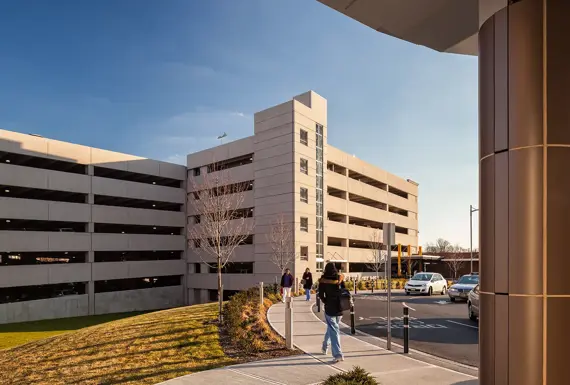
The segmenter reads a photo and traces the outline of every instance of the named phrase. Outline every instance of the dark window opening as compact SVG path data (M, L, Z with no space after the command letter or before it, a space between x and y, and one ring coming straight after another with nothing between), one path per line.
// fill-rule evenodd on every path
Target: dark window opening
M201 172L201 170L198 166L197 168L194 168L193 171L193 176L200 176Z
M354 240L350 239L352 240L349 240L349 246L350 248L367 249L372 249L374 246L373 242L368 241Z
M308 218L306 217L301 217L300 220L300 231L304 232L308 232Z
M210 213L202 214L209 223L230 220L234 220L253 217L254 212L254 208L244 208L242 209L238 209L228 212ZM199 223L202 221L200 220L194 223Z
M249 235L239 242L239 245L249 245L253 244L254 237L253 235ZM220 245L224 246L228 244L227 243L231 241L231 242L235 241L235 237L221 237L220 240ZM201 247L202 239L192 239L195 248L197 248ZM210 238L207 240L210 246L211 247L216 245L216 241L212 238Z
M332 212L328 211L330 212L327 212L327 220L328 220L341 223L346 223L346 217L345 215Z
M134 290L153 288L173 286L181 285L181 275L175 275L173 276L152 277L146 278L140 278L122 279L99 281L95 281L94 285L95 289L95 293L99 293L119 291Z
M408 233L408 229L403 227L396 226L395 229L395 231L396 233L405 234L407 235Z
M94 223L94 233L107 233L130 234L147 234L170 235L181 235L182 227L153 226L139 225L115 224L110 224Z
M308 146L308 132L305 130L300 130L300 143L304 145Z
M254 268L254 262L230 262L225 265L222 269L222 274L253 274ZM211 274L217 273L217 265L213 265L208 267Z
M213 194L213 196L227 195L230 194L240 193L253 190L253 181L246 181L222 186L208 190L195 191L188 193L193 195L194 199L199 200L211 196L205 194Z
M349 224L364 227L379 229L383 229L383 223L365 219L354 217L349 217Z
M387 205L384 203L379 202L365 197L360 196L355 194L349 193L349 200L353 202L383 210L387 210Z
M345 246L345 242L347 242L343 239L334 237L327 237L327 245L330 246L338 246L340 247Z
M6 197L24 199L42 200L73 203L87 203L87 194L60 191L40 189L11 186L0 186L0 197Z
M4 218L0 220L0 231L29 231L52 232L86 232L87 223L73 222L50 221L34 220L11 219Z
M300 201L304 203L308 203L308 189L306 188L301 187L300 190Z
M182 204L176 203L165 202L140 199L136 199L117 197L108 196L102 195L94 195L94 204L99 205L122 207L126 207L147 209L165 211L173 211L178 212L182 211Z
M346 192L332 187L328 187L327 190L328 195L342 199L346 199L347 194Z
M87 174L87 166L85 165L72 162L41 157L12 153L0 151L0 163L22 166L43 169L79 174Z
M112 169L96 166L94 168L94 176L106 178L122 180L141 183L148 184L177 188L181 188L182 181L175 179L127 171Z
M308 246L301 246L300 249L300 259L306 261L308 261L309 250Z
M112 262L135 261L143 261L166 260L178 260L182 258L182 251L160 251L98 251L94 252L94 258L95 262Z
M352 273L377 272L374 268L373 264L361 263L350 263L349 266L349 271ZM379 270L380 271L384 272L384 266L382 265ZM373 258L371 255L371 259Z
M408 199L408 193L405 192L401 190L391 186L389 186L388 189L389 192L395 195L399 196L403 198Z
M45 285L24 286L14 287L0 288L0 304L6 303L17 302L55 298L71 295L82 295L86 294L86 282L76 282L72 283L68 283Z
M300 172L304 174L308 175L309 166L308 165L308 160L306 159L301 159L300 162Z
M12 251L10 252L0 252L0 265L24 265L47 264L83 263L86 262L86 252L16 252Z
M408 211L406 210L401 209L397 207L391 206L389 206L389 212L408 217Z
M327 170L340 174L346 176L346 168L331 162L327 162Z
M199 263L194 263L194 273L199 274L201 273L201 264Z
M199 215L195 215L193 216L194 224L200 224L201 222L201 216Z
M213 172L232 168L237 167L244 165L253 163L253 154L249 154L242 156L233 158L218 162L207 165L207 172L209 173Z
M352 179L357 180L361 182L380 189L384 191L388 189L386 184L356 172L349 170L348 176Z

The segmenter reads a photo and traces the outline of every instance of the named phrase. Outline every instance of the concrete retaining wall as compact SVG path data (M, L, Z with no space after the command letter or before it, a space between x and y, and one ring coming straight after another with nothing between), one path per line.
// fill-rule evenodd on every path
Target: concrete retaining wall
M83 316L88 315L88 295L73 295L49 299L0 304L0 324L19 322L23 322L39 320Z
M183 285L177 286L113 292L95 294L95 314L102 314L135 311L162 309L180 306L184 306L184 298Z

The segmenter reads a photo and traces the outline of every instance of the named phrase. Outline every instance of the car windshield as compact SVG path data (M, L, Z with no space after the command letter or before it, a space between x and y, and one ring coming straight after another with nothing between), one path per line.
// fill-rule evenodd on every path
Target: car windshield
M419 273L421 274L417 274L412 277L412 280L419 281L430 281L433 275L431 274Z
M475 285L479 283L479 277L477 276L464 276L460 278L458 282L460 284L471 284Z

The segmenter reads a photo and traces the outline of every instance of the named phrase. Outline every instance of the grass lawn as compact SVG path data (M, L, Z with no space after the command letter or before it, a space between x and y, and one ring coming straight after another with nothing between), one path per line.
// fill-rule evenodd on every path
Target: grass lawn
M42 339L87 327L107 322L138 315L146 312L132 312L130 313L121 313L69 318L51 320L47 320L0 325L0 350L17 346L36 340Z
M106 323L32 342L9 349L0 351L0 381L2 385L39 383L48 385L61 384L153 384L172 378L195 372L235 363L236 359L227 356L220 345L218 327L213 321L217 318L217 303L179 308L150 313Z

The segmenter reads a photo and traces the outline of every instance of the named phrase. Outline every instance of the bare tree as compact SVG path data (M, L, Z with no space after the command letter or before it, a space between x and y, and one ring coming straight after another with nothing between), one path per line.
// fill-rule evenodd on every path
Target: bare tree
M455 247L448 241L442 238L438 238L435 243L430 243L426 244L425 251L425 252L432 253L446 253L455 251Z
M368 244L371 254L371 256L366 264L367 267L372 270L376 273L376 279L380 278L379 277L379 273L382 269L382 268L386 263L386 256L382 254L383 239L380 230L375 229L371 235Z
M267 239L270 244L272 252L269 260L278 267L282 275L287 266L293 262L294 262L298 255L296 249L294 239L294 224L286 222L284 214L280 214L271 226L270 231L267 235Z
M208 167L208 172L199 177L194 178L192 182L192 195L188 200L196 222L189 229L189 241L200 258L207 266L217 270L219 313L219 322L223 322L223 297L222 272L231 259L236 248L248 238L252 229L252 223L246 219L251 216L251 212L242 206L250 182L233 183L230 178L228 172L216 163Z
M465 257L464 259L462 253L464 250L458 245L454 245L456 246L451 246L452 251L447 252L450 253L443 260L446 264L451 272L454 280L457 278L457 275L463 266L466 262Z

